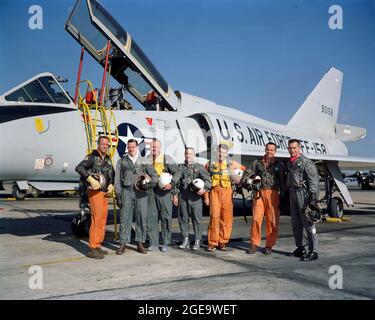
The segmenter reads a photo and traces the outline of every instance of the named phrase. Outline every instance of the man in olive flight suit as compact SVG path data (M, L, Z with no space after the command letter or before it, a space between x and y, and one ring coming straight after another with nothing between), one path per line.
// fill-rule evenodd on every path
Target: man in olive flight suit
M178 216L181 232L184 239L182 244L178 247L185 249L190 248L189 235L189 216L191 219L195 236L195 242L192 248L194 250L199 250L202 237L202 231L201 222L203 207L203 203L202 196L210 190L211 186L211 177L207 170L201 165L194 162L195 152L193 148L187 147L185 150L185 162L179 165L181 172L181 177L178 183L179 194L179 198L174 200L174 204L178 207L178 199L180 203ZM204 188L196 192L191 190L191 185L195 179L201 179L204 183Z
M307 206L313 207L317 207L317 197L319 193L319 175L315 163L304 156L301 152L301 145L299 140L295 139L291 139L288 143L288 150L291 157L287 163L287 187L289 191L292 228L297 248L293 253L294 256L300 258L304 261L318 260L318 255L317 250L318 240L316 232L315 224L308 219L304 213ZM303 228L306 232L309 252L306 254L303 244Z
M123 156L118 162L116 168L115 185L116 195L118 199L121 195L120 241L120 246L116 253L121 256L126 250L126 244L131 243L131 232L133 220L135 214L135 240L137 243L137 252L144 254L148 252L142 247L146 239L147 233L148 198L152 188L157 184L157 174L150 161L139 154L138 143L135 139L130 139L127 144L128 153ZM140 175L144 175L147 174L149 178L146 188L140 189L135 185Z
M150 155L146 158L151 161L159 177L162 173L166 172L172 174L172 181L162 189L158 183L150 194L149 203L149 209L147 227L148 227L149 249L151 251L155 251L158 249L159 241L159 218L161 222L161 251L166 252L168 247L171 243L172 231L172 214L173 206L172 197L178 197L178 192L176 186L181 174L177 165L171 157L161 152L161 140L154 138L151 143L151 150Z

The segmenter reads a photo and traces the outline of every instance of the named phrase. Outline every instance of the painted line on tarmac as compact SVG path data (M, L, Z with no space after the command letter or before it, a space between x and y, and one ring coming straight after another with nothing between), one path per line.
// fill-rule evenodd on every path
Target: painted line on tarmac
M43 266L51 265L56 264L67 262L79 261L88 258L85 256L81 256L83 257L75 257L67 258L56 260L47 261L42 263L36 263L29 265L25 265L21 267L23 268L29 268L34 265Z
M30 265L23 265L22 268L29 268L34 265L42 266L46 266L56 264L68 262L80 261L85 259L88 258L84 255L76 257L69 257L60 259L52 260L47 261L39 263L34 263ZM86 244L88 248L88 242L83 241L79 241L83 244Z

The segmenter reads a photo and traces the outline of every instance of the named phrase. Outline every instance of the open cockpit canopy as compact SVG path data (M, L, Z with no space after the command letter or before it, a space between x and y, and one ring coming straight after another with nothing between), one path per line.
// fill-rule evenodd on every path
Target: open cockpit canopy
M66 30L104 67L106 54L107 43L110 39L111 48L109 59L111 75L131 93L145 108L152 109L153 103L157 102L162 110L177 110L180 104L179 99L165 80L136 43L126 31L108 12L97 0L78 0L75 5L71 13L65 26Z

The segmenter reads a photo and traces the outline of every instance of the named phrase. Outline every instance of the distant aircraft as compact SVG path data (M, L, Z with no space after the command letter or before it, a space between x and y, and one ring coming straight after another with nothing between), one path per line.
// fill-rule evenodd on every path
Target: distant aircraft
M370 190L375 188L375 170L370 170L367 172L361 171L357 171L353 174L351 175L347 175L346 178L356 178L357 180L358 186L361 187L362 190Z
M203 163L212 158L218 144L224 141L230 144L232 156L248 166L256 159L264 154L264 145L270 141L277 145L279 158L288 158L287 143L290 138L296 138L301 141L304 154L316 163L325 185L325 196L320 200L325 201L330 217L342 217L344 203L349 206L354 205L339 168L350 169L375 168L375 159L350 156L344 142L357 140L365 137L366 129L337 123L343 77L343 72L331 67L303 103L287 125L277 124L187 93L173 90L132 38L97 0L78 0L67 21L65 28L93 58L104 67L107 61L110 75L120 83L120 89L111 91L106 103L109 118L112 114L117 125L105 130L98 119L90 137L96 137L102 132L113 132L112 141L117 146L114 161L125 152L127 141L131 138L138 139L142 155L148 154L150 140L156 136L162 141L164 150L178 162L183 162L185 145L195 147L198 162ZM22 200L30 186L36 191L73 190L77 188L79 178L74 169L87 152L92 141L88 139L87 114L82 112L51 73L41 73L0 96L0 133L1 139L0 180L3 184L13 183L13 195ZM80 101L89 105L93 97L93 90L87 90ZM131 103L122 97L129 93L143 110L134 109ZM90 109L89 114L94 118L94 111ZM109 40L110 50L106 50Z

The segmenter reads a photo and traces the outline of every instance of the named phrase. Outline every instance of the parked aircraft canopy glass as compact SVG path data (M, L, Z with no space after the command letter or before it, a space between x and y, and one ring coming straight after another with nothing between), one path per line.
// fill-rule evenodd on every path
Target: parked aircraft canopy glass
M91 4L93 14L117 39L121 42L123 46L125 46L127 41L127 33L121 25L102 7L101 4L95 1L92 1Z
M152 92L157 95L161 110L165 109L170 110L176 110L180 103L178 98L171 89L168 84L141 49L125 30L97 0L78 0L65 26L67 31L103 66L105 61L106 46L109 39L112 47L109 57L109 64L111 68L111 74L120 84L124 85L131 94L141 103L147 108L149 108L150 100L146 101L145 94Z
M70 31L74 32L76 36L78 41L84 45L97 59L101 59L105 55L105 51L107 43L107 40L97 27L92 24L86 1L79 1L77 4L69 22Z
M101 4L96 1L90 1L93 14L93 16L97 18L122 44L124 46L126 45L127 37L127 32L123 28L111 15ZM162 89L166 94L168 90L168 85L161 75L134 40L133 38L131 42L130 53L144 69L151 75L153 79Z
M129 84L128 86L128 90L137 96L138 100L139 100L143 103L144 103L147 93L152 92L152 89L150 85L136 72L135 72L129 68L128 68L126 69L125 69L124 73L128 79Z
M44 76L37 79L27 84L21 88L5 96L5 100L9 101L26 102L54 103L70 104L70 101L66 95L52 77L48 76Z
M134 40L132 38L132 42L130 52L133 56L141 65L153 78L156 83L160 86L165 93L169 92L168 91L168 85L167 83L157 70Z

